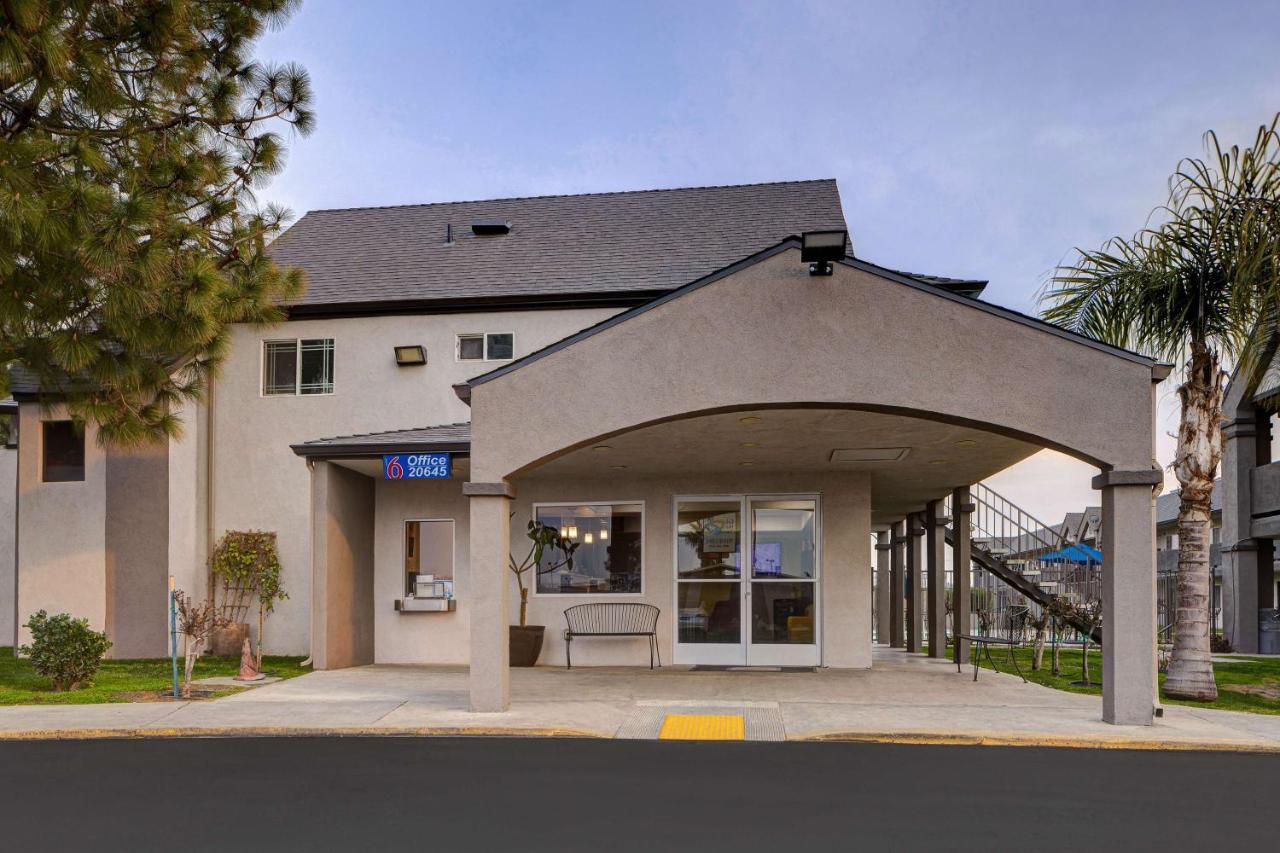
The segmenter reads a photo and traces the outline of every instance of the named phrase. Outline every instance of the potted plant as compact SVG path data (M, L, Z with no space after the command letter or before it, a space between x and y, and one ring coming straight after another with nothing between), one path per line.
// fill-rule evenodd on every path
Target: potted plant
M526 574L532 570L537 575L545 574L563 567L572 568L573 555L579 544L566 541L557 529L532 519L527 526L527 536L532 544L523 561L517 563L513 554L509 556L510 569L516 578L520 596L519 611L519 624L510 626L510 666L530 667L535 665L541 650L546 626L530 626L526 624L529 588L526 584ZM559 560L551 559L544 566L543 559L548 550L557 551L562 555Z

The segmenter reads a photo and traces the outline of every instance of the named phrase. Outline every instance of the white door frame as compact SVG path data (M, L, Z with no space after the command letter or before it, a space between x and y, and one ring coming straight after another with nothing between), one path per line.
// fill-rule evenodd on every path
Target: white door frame
M741 493L733 494L673 495L671 510L672 554L673 657L676 664L778 666L820 666L822 661L822 632L824 612L822 602L822 504L820 493ZM750 536L753 532L751 502L768 500L813 500L815 509L814 530L815 575L812 580L761 580L765 583L813 583L815 615L814 620L815 643L811 644L751 643L751 585ZM699 581L682 581L679 577L679 507L681 503L737 502L739 506L739 554L742 565L736 578L702 582L738 583L740 643L680 643L680 584Z

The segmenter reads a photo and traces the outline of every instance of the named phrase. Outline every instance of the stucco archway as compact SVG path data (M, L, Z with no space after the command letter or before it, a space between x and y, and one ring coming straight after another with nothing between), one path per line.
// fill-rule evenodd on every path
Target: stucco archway
M850 259L826 277L809 276L793 241L786 242L467 384L462 392L472 405L472 563L490 582L481 593L495 620L473 619L473 704L479 709L506 708L507 690L500 630L506 591L501 571L481 571L480 566L505 566L511 480L607 437L630 434L666 423L739 411L856 410L965 426L1041 447L1053 447L1098 466L1110 541L1103 544L1113 570L1108 572L1107 719L1119 722L1150 722L1155 692L1154 655L1152 486L1162 478L1153 467L1154 383L1165 373L1149 359L1064 332L1047 324Z

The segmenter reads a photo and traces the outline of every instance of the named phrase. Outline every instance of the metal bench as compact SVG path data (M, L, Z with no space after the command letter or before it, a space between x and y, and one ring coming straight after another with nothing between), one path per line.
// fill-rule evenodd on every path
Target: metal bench
M1005 645L1009 651L1009 659L1025 684L1028 680L1019 667L1014 650L1023 644L1019 640L1002 638L987 635L961 634L954 638L954 642L968 641L972 647L970 656L974 671L973 680L977 682L980 663L980 658L984 653L988 661L996 672L1000 672L990 653L990 645ZM960 657L957 653L956 658L957 673L962 671Z
M656 640L656 626L660 611L657 606L641 603L603 602L578 605L566 609L564 613L568 627L564 633L566 645L566 669L571 668L571 643L576 637L625 636L647 637L649 642L650 668L653 669L655 653L661 667L660 653Z

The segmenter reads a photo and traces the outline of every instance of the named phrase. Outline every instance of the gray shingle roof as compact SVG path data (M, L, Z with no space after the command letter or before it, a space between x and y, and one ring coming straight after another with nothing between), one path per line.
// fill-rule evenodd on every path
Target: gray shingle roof
M926 283L945 288L954 292L977 297L989 283L989 280L969 279L961 279L895 270L893 271L900 274Z
M468 452L470 445L471 430L469 421L452 424L397 430L376 433L358 434L323 438L295 445L290 448L299 456L374 455L385 452L424 452L439 451Z
M269 247L271 256L281 264L302 267L308 279L308 291L292 305L301 313L357 303L389 303L450 300L496 300L593 294L664 291L674 289L793 235L823 227L846 227L835 180L828 179L780 183L503 199L394 207L321 210L308 213ZM509 220L509 235L474 236L469 225L481 216ZM446 244L446 229L451 226L453 243Z
M1156 502L1156 522L1157 526L1171 523L1177 520L1180 504L1180 491L1175 489L1160 495ZM1221 478L1214 481L1211 499L1211 512L1221 512Z

